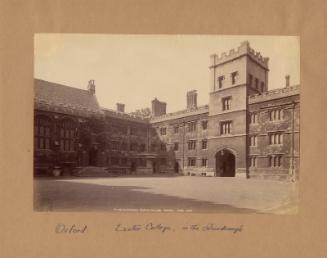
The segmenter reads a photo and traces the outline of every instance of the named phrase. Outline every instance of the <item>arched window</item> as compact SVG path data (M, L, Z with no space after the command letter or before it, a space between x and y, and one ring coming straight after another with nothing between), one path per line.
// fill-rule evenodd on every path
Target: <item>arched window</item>
M50 144L52 131L51 120L48 118L44 116L37 116L35 120L35 127L34 131L35 139L34 138L35 148L38 149L50 149Z
M74 151L75 139L75 135L76 127L74 122L70 120L65 120L61 123L59 131L60 141L60 150L63 151Z

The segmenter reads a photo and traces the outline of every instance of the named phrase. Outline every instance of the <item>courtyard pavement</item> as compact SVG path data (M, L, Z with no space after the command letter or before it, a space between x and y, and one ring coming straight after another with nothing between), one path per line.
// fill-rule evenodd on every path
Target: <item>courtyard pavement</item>
M124 211L134 211L193 212L241 213L260 213L291 214L297 212L297 187L295 183L266 180L214 177L200 177L181 176L177 177L141 177L87 178L63 178L59 179L49 178L35 178L34 183L34 210L39 211L111 211L115 212Z

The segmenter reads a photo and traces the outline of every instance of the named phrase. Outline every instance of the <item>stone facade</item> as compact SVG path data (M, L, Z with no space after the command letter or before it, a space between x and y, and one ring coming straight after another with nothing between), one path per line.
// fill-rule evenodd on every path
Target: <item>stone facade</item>
M252 49L248 42L243 42L236 50L232 50L219 56L215 54L211 56L209 68L211 79L208 105L197 107L197 91L189 91L186 95L186 109L166 114L166 104L155 98L152 102L152 115L145 117L125 113L123 104L117 103L117 111L97 107L95 111L80 104L70 108L64 103L58 104L59 99L51 99L52 94L43 104L37 93L35 108L36 118L43 112L53 117L70 116L76 123L74 145L70 151L72 155L74 152L79 166L95 165L105 167L111 172L140 174L173 173L188 175L215 176L233 176L249 178L295 179L299 173L299 157L300 107L299 86L289 86L290 77L286 75L286 88L268 91L268 59ZM80 124L96 116L103 124L96 129L89 128L93 136L88 146L81 144ZM82 95L89 94L89 101L95 98L95 82L90 80L87 91L78 93ZM51 138L51 143L56 142L56 138ZM54 94L55 87L50 92ZM40 151L37 145L36 152ZM58 139L60 146L60 135Z

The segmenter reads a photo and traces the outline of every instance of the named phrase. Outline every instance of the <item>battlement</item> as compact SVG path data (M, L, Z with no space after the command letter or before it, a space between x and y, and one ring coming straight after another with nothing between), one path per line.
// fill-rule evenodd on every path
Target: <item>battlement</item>
M269 58L267 57L263 57L260 52L256 52L255 50L250 47L250 43L247 41L243 41L245 42L241 42L240 46L236 49L231 49L228 53L224 52L219 56L218 54L213 54L210 56L211 60L210 68L212 68L224 63L231 61L242 56L247 55L253 60L259 64L264 68L268 70L268 66Z
M166 121L168 120L181 118L189 116L202 114L210 112L209 111L209 106L207 105L202 105L204 106L195 107L179 111L170 113L164 115L153 117L150 119L150 123L154 123L159 122Z
M248 99L248 103L250 104L277 99L294 95L298 95L300 93L299 90L300 86L299 85L296 85L287 87L284 88L276 89L265 92L261 94L257 94L249 96Z

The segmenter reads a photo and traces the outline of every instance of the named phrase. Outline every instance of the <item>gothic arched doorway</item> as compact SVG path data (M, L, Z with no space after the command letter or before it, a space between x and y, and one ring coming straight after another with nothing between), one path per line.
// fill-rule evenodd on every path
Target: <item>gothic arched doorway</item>
M227 149L224 149L216 153L216 176L225 177L234 177L235 175L235 156L231 151Z

